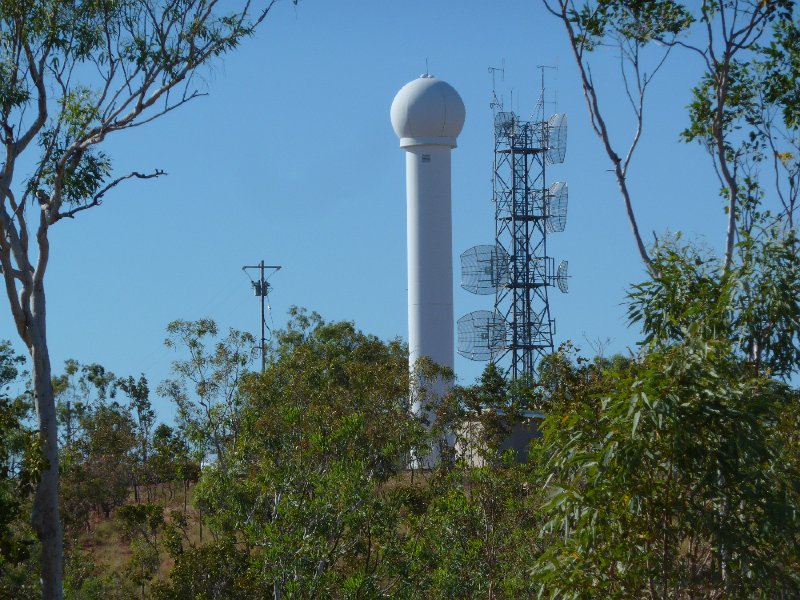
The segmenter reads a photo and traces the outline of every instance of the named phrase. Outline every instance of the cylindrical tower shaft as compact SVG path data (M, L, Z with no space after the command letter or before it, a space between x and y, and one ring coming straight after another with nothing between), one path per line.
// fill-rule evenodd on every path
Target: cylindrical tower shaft
M406 148L408 286L408 323L409 361L412 368L418 359L427 357L437 364L452 369L454 365L454 326L453 301L451 186L451 147L424 145ZM439 382L428 390L438 396L445 391L443 382ZM418 399L414 407L415 414L422 412Z

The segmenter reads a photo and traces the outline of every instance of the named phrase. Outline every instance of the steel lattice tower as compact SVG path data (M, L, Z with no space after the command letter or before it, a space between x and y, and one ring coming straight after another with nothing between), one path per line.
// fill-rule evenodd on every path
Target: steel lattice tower
M552 349L553 335L547 291L545 212L540 201L545 183L546 168L540 141L542 136L533 123L520 121L513 113L499 112L495 114L493 198L495 209L496 245L505 250L510 259L509 281L496 289L495 308L505 319L510 328L508 350L511 356L510 375L515 379L523 374L532 372L539 353Z
M476 294L495 294L494 312L476 311L459 319L459 354L477 360L510 361L507 374L514 379L531 377L540 358L553 350L555 322L551 317L547 288L557 285L563 293L567 291L567 261L562 261L556 270L554 260L547 253L547 234L563 231L566 223L567 187L562 181L548 185L547 166L563 162L566 148L566 116L560 113L544 120L543 101L539 101L538 120L526 121L494 102L494 124L493 199L495 210L495 246L475 246L462 254L462 287Z

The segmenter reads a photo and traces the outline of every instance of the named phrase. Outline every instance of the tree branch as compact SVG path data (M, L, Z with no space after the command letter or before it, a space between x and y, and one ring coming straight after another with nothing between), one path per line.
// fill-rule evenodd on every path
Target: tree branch
M26 321L17 291L15 279L24 282L25 275L19 270L14 268L11 261L12 253L12 240L8 238L6 232L12 226L7 211L3 208L0 212L0 265L4 280L6 293L8 298L17 331L26 345L30 347L30 339L25 325Z
M582 85L593 128L602 142L607 155L614 166L614 171L623 200L627 216L640 257L648 271L652 271L652 262L641 237L633 209L631 198L622 161L611 145L609 133L601 113L596 89L593 83L590 69L583 59L575 33L567 11L569 3L567 0L559 0L559 5L561 9L559 17L565 25L571 47L580 73Z
M162 170L158 169L153 172L145 174L138 172L132 172L124 176L119 177L105 186L94 196L90 202L65 212L60 212L55 215L50 222L52 224L63 218L73 218L78 213L88 209L102 204L102 200L106 193L124 181L132 178L141 179L149 179L162 176L167 174Z
M14 156L19 156L39 132L46 121L48 113L47 106L47 95L42 68L48 55L43 53L38 68L36 65L36 61L28 43L24 40L23 45L29 70L38 94L37 105L37 117L25 133L14 143L13 152Z

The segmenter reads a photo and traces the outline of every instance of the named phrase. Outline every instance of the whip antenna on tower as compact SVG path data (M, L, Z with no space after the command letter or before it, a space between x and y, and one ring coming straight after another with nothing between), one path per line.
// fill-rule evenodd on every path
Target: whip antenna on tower
M490 103L490 108L495 111L498 107L501 111L503 104L502 98L498 98L496 91L496 76L499 72L502 81L504 81L505 65L505 59L503 59L500 67L488 67L488 71L492 77L492 99Z

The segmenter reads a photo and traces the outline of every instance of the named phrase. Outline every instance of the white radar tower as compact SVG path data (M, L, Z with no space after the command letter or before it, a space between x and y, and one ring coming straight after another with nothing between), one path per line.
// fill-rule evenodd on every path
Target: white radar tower
M417 359L427 357L438 364L452 369L454 365L454 339L451 186L451 152L464 125L465 109L462 99L451 85L431 75L425 74L403 86L395 97L391 107L391 122L406 156L408 284L408 324L409 360L412 373ZM433 400L447 392L452 382L425 382L426 393L433 395ZM421 415L423 408L418 398L413 407L415 414Z

